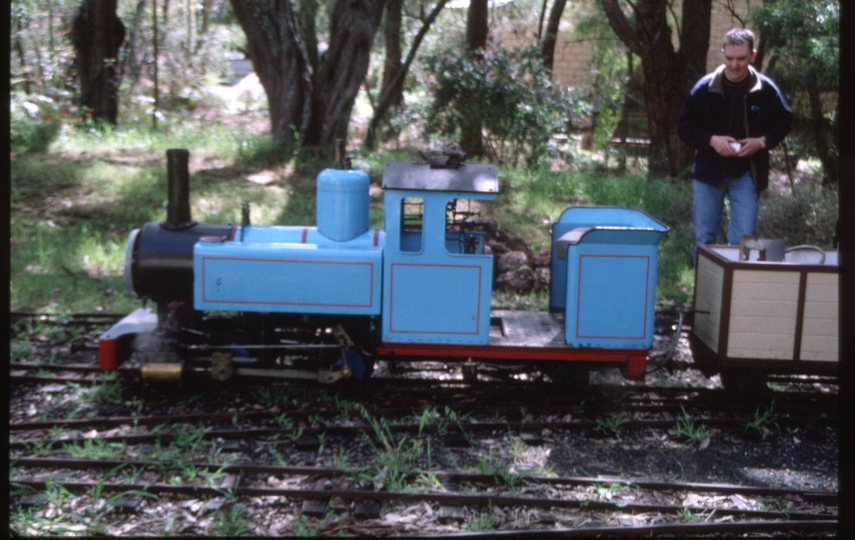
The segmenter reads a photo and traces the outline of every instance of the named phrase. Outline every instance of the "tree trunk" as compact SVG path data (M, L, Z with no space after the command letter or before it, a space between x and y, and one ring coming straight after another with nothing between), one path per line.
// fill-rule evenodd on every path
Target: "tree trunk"
M231 5L248 39L248 55L267 95L270 112L271 128L274 142L278 145L287 145L294 142L301 142L306 131L311 107L311 89L309 63L291 1L287 0L275 0L270 2L256 3L246 0L231 0Z
M634 4L635 24L630 23L625 16L617 0L600 0L600 4L615 34L635 54L641 58L644 81L643 89L651 143L648 168L651 177L675 176L691 164L693 152L679 140L676 134L676 123L686 97L692 86L705 71L706 56L709 44L711 0L684 0L682 21L680 29L680 51L675 51L671 41L671 34L667 19L668 0L640 0Z
M336 139L346 139L350 117L356 96L368 70L370 50L381 20L386 0L339 0L334 7L331 19L329 47L317 70L312 74L312 97L311 116L304 143L311 146L332 146Z
M553 68L554 58L554 54L560 22L566 4L566 0L555 0L551 9L545 32L541 41L541 57L544 66L551 72Z
M489 19L488 0L471 0L467 16L466 40L468 50L474 52L477 56L477 51L482 50L486 47L489 25ZM459 112L461 117L461 139L459 144L464 152L469 156L480 156L484 154L484 147L482 137L481 119L474 116L471 109L467 108L464 100ZM480 96L471 96L470 99L480 99Z
M823 186L836 184L838 180L838 167L837 156L831 149L834 139L834 130L823 114L820 94L817 85L807 85L811 118L811 125L815 141L816 150L823 167Z
M384 68L380 92L390 92L390 105L397 108L403 101L403 84L393 88L392 83L398 73L402 68L401 32L403 0L388 0L384 26L384 33L386 54L384 64Z
M138 37L145 12L146 0L138 0L133 20L127 47L127 53L121 64L120 75L123 76L128 72L130 76L130 88L129 92L132 96L137 93L139 85L141 68L145 51L145 46L141 54L138 53L137 48Z
M489 17L488 0L471 0L469 6L467 16L466 39L467 45L469 50L474 50L486 48L489 26Z
M76 65L80 79L81 106L91 111L92 117L105 120L112 124L116 124L118 115L118 89L119 81L116 68L118 51L124 39L125 27L116 15L117 0L84 0L73 21L71 36L76 53Z

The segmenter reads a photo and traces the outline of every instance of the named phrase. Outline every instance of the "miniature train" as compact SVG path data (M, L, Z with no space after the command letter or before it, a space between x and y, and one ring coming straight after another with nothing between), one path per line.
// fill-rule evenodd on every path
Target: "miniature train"
M126 253L125 281L134 295L156 302L156 309L138 308L100 337L101 369L114 370L133 355L147 380L181 380L183 372L203 372L218 380L244 376L313 378L327 382L370 374L374 361L436 358L461 361L471 369L481 363L527 363L565 381L584 378L590 368L616 366L630 379L643 374L652 343L658 243L669 228L639 210L616 208L569 208L554 226L550 311L491 311L493 256L485 252L484 224L471 218L471 208L496 197L499 185L495 166L465 163L453 168L435 168L429 164L394 162L386 164L382 179L385 229L369 229L369 178L363 170L324 169L317 178L317 226L259 226L251 223L246 205L239 225L198 224L190 219L188 151L167 151L169 194L166 221L131 231Z
M669 228L641 210L605 207L569 207L553 225L549 311L490 310L495 258L488 252L483 221L471 218L480 204L494 199L499 189L497 170L493 165L463 163L450 167L435 167L429 163L387 162L383 171L384 229L369 228L369 178L365 172L344 167L324 170L317 177L317 217L316 226L260 226L251 223L248 205L243 206L240 225L199 224L190 219L188 151L168 150L168 219L130 232L123 278L133 294L157 305L137 309L99 337L101 369L113 370L126 363L138 367L144 380L178 382L193 374L223 381L238 377L303 378L329 382L370 376L376 360L399 361L430 359L462 363L465 374L475 374L479 365L525 365L563 384L584 384L593 368L618 367L629 380L643 375L653 342L658 245Z

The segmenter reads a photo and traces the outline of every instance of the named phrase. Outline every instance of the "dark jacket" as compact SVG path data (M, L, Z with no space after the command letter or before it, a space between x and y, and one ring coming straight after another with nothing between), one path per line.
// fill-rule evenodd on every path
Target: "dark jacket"
M692 89L679 116L677 127L678 138L695 149L695 158L692 172L693 178L711 184L721 182L724 157L720 156L709 144L712 135L727 135L726 108L723 84L724 66L720 66L717 70L701 78ZM768 187L769 159L769 150L781 142L792 128L793 114L781 93L772 80L749 66L750 75L756 77L756 82L746 97L746 116L744 120L748 138L766 136L766 148L761 149L750 157L750 167L756 191L760 192Z

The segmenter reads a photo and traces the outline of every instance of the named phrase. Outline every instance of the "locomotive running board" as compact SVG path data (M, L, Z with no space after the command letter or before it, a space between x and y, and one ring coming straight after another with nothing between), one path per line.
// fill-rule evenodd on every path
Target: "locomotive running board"
M583 362L619 364L624 366L626 378L635 379L645 370L648 349L619 348L583 348L567 346L564 340L564 319L562 314L539 311L517 311L495 310L491 314L490 344L474 345L443 343L384 343L377 349L378 357L425 358L471 358L479 360Z
M377 349L377 357L416 358L472 358L478 360L548 361L571 362L589 362L619 364L625 365L627 378L635 380L646 368L647 350L623 349L596 349L546 348L515 346L489 346L437 344L385 343Z

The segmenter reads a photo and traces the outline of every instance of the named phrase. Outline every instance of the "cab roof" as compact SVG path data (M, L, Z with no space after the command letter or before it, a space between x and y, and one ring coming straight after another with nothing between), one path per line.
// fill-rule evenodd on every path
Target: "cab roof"
M462 164L456 168L432 168L428 163L396 162L388 162L385 166L381 184L384 189L461 192L484 193L498 193L498 176L495 166L482 164Z

